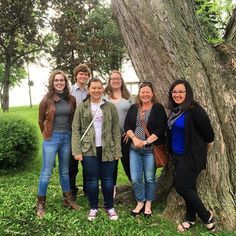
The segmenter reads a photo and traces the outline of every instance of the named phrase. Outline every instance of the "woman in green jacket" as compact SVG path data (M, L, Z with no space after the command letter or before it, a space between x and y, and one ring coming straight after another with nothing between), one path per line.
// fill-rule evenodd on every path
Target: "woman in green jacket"
M113 104L102 99L104 89L100 79L95 78L88 81L88 98L77 107L72 125L72 149L73 155L76 160L82 161L84 175L86 176L86 188L90 206L90 210L88 214L88 220L93 220L96 218L98 211L99 179L101 180L101 184L104 201L104 206L108 215L110 220L117 220L118 216L113 206L113 189L114 185L113 178L113 174L115 166L115 160L119 159L122 155L121 153L119 119L117 111Z

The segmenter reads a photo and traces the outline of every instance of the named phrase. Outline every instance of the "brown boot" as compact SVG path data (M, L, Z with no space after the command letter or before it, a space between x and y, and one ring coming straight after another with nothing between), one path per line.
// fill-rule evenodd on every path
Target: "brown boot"
M42 197L44 196L37 196L37 202L36 209L37 213L36 213L39 218L43 218L45 215L45 210L46 196Z
M64 206L75 210L79 210L79 206L74 202L72 198L72 194L71 191L69 192L63 192L63 198L64 196L63 204Z

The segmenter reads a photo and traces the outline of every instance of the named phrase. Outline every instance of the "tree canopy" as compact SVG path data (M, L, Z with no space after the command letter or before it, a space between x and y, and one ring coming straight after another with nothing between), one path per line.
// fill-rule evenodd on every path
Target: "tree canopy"
M2 77L0 80L0 96L1 104L3 111L7 111L9 107L9 88L15 84L16 80L20 81L21 77L20 75L18 78L13 76L14 70L12 69L23 68L25 58L29 58L29 54L33 60L32 54L42 49L44 44L44 39L43 32L39 30L43 25L44 20L43 16L45 11L46 1L42 0L38 1L28 0L19 1L19 0L12 1L8 0L1 0L0 5L0 63L2 66Z
M206 0L195 0L196 10L198 18L202 27L207 38L209 43L214 44L218 44L222 42L223 41L222 37L224 33L227 24L232 13L232 11L235 6L235 5L232 0L228 0L222 1L214 0L210 1Z
M98 72L102 76L106 75L112 69L117 69L121 67L121 62L125 55L125 49L116 22L113 20L110 8L100 4L100 1L88 1L54 1L52 7L55 12L55 15L52 19L52 27L54 34L54 39L51 45L50 52L51 55L54 60L55 66L64 70L72 74L74 67L80 63L86 63L90 66L91 70Z

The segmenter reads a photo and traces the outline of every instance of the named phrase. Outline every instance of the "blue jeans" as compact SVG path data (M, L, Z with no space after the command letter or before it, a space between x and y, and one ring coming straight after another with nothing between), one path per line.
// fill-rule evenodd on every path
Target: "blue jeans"
M84 175L86 178L86 187L87 195L89 200L90 208L93 209L98 209L99 184L99 178L101 181L101 186L104 199L104 205L105 209L109 210L109 209L113 208L113 189L114 187L113 174L116 162L114 161L107 161L103 162L102 159L102 147L97 147L97 156L84 156L82 162Z
M156 170L154 158L152 150L138 150L130 148L130 167L132 184L133 184L134 193L136 201L141 202L148 201L152 201L155 199L156 183Z
M63 192L69 192L70 190L69 173L69 166L71 155L71 131L59 132L61 131L53 131L52 135L50 140L44 140L43 143L43 160L38 189L38 195L41 196L46 196L48 184L51 176L55 161L56 156L58 153L59 162L59 166L60 182L62 189Z

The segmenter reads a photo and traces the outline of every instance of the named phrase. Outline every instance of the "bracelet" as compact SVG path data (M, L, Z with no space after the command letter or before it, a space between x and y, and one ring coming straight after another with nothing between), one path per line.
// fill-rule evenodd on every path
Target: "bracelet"
M129 138L132 139L136 136L134 134L132 137Z

